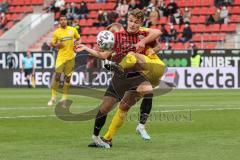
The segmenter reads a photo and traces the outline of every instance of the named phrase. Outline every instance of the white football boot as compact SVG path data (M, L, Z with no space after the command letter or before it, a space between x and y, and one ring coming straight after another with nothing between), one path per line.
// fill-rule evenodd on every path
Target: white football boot
M151 138L148 134L146 130L145 131L145 126L144 125L139 123L136 128L136 132L145 140L150 140Z
M106 148L111 148L109 144L103 141L100 137L101 136L97 136L93 135L92 138L93 142L99 147Z

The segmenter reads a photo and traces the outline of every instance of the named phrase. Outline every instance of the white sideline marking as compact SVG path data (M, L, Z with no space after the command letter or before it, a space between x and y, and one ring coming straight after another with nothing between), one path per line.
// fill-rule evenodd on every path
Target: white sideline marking
M228 106L228 107L239 106L240 109L240 104L223 104L217 105L219 104L214 105L210 104L198 104L192 105L188 104L182 105L172 104L174 105L154 105L157 107L200 107L198 106L203 107L213 107ZM1 108L0 106L0 111L3 110L3 111L6 110L30 110L47 109L54 109L55 107L56 106L52 106L50 107L3 107ZM95 106L74 106L70 108L72 109L77 108L81 108L83 109L92 108L92 109L97 106L97 105ZM226 109L228 108L223 108ZM136 106L135 104L134 106Z
M214 108L210 109L211 108L207 109L190 109L174 110L166 110L160 111L162 110L156 111L158 110L152 111L153 113L156 112L164 112L164 113L168 112L172 113L170 112L179 112L192 111L190 112L199 111L213 111L217 110L215 111L231 110L240 110L240 108ZM52 117L56 117L56 115L24 115L20 116L12 116L0 117L0 119L13 119L28 118L43 118ZM134 113L133 111L132 113Z

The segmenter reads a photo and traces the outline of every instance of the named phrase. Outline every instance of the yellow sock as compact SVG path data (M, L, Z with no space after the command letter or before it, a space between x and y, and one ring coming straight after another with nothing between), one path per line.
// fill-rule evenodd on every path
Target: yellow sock
M32 84L32 87L35 88L36 86L35 80L35 76L32 76L31 80Z
M68 92L70 87L70 83L64 82L63 91L62 100L66 100L68 96Z
M114 116L107 132L104 136L104 139L109 140L111 140L114 135L115 135L118 130L122 125L127 114L127 111L124 111L119 108L118 109Z
M59 87L59 81L57 81L53 80L51 87L51 95L52 99L56 99L57 93L57 91Z
M119 64L123 69L132 68L137 62L137 58L133 55L129 53L129 54L126 55Z

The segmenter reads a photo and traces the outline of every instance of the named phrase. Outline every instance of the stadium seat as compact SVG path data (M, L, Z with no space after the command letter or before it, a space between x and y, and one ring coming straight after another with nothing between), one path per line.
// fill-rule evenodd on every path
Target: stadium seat
M200 34L195 34L192 39L192 41L197 42L201 42L202 40L202 35Z
M209 32L219 32L220 30L220 25L218 24L214 24L212 25L206 26L206 30L204 31Z
M199 13L199 8L193 8L193 10L191 10L191 13L194 15L198 15Z
M239 6L236 6L232 7L232 8L228 10L230 14L240 14L240 7Z
M9 29L14 25L13 21L11 21L6 24L6 28Z
M206 30L206 26L202 24L199 24L195 26L195 31L199 33L205 32Z
M236 27L237 29L236 24L227 24L229 25L225 24L222 24L221 27L221 31L224 32L236 32Z
M83 44L84 42L84 44L88 41L88 37L86 36L81 36L81 40Z
M168 18L166 17L161 17L159 23L162 24L166 24L168 20Z
M202 7L199 11L199 14L204 15L208 15L208 9L210 9L206 7Z
M88 43L96 43L96 36L91 36L93 35L89 36L88 37L88 41L87 39Z
M92 11L90 12L88 17L91 18L97 18L98 16L98 12L96 11Z
M174 45L174 49L180 49L178 50L182 49L186 49L184 47L184 44L182 43L177 43Z
M208 14L213 15L214 15L217 9L216 8L211 6L211 7L208 8Z
M24 5L31 5L31 3L32 5L31 0L24 0Z
M234 3L234 5L240 5L240 1L239 0L235 0Z
M116 4L117 3L108 3L107 5L103 5L102 4L101 9L106 10L113 10L115 8Z
M232 15L230 18L229 22L232 23L240 23L240 16L238 15Z
M216 45L215 43L208 43L204 45L204 48L207 49L214 49Z
M106 29L104 28L106 27L98 27L98 32L100 32Z
M96 27L92 27L88 30L89 34L92 34L96 35L98 33L98 29Z

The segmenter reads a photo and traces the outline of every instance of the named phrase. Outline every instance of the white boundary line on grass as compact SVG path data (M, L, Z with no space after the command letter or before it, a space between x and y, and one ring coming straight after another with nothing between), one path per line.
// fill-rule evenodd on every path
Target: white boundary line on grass
M213 107L226 106L230 107L239 106L240 109L240 104L225 104L227 105L223 104L219 105L215 104L193 104L195 105L187 104L183 105L179 104L180 105L175 104L171 105L171 104L169 105L154 105L157 107L187 107L185 106L190 107L199 107L197 106L204 107ZM52 107L0 107L0 111L3 110L1 111L8 110L30 110L47 109L53 109L56 107L54 106ZM76 106L72 107L72 109L76 108L80 108L84 109L96 107L97 106ZM226 109L228 108L223 108Z
M208 109L190 109L174 110L164 110L160 111L162 110L157 111L159 110L152 111L153 113L156 112L161 112L165 113L168 112L166 113L177 112L181 112L192 111L190 112L199 111L216 111L231 110L240 110L240 108L212 108L212 109L210 108ZM0 117L0 119L13 119L28 118L43 118L52 117L56 117L56 115L24 115L20 116L12 116ZM133 112L131 113L135 113L137 112Z

